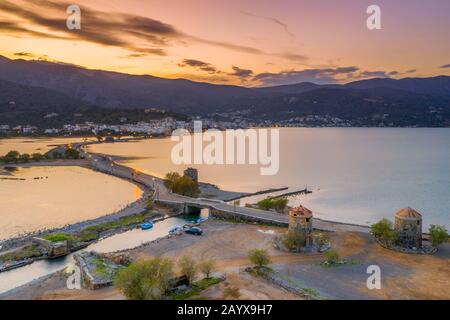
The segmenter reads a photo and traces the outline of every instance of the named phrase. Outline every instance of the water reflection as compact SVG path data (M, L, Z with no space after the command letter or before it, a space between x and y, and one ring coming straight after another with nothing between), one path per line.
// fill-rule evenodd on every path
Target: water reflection
M205 218L209 216L209 210L202 210L201 214L170 218L154 224L154 226L151 230L143 231L139 229L135 229L103 239L82 251L95 251L103 253L112 252L134 248L143 244L157 239L166 236L172 228L183 225L189 222L194 221L201 217ZM34 280L64 269L74 263L73 254L64 257L52 260L43 260L37 261L30 265L6 272L0 274L0 294L28 283Z

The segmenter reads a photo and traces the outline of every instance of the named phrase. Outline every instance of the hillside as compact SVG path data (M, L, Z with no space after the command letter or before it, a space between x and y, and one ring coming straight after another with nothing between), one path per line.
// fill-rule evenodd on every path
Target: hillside
M14 96L8 90L7 85L0 93L0 101L6 102L12 98L20 100L29 107L34 106L34 111L49 111L45 108L60 108L72 113L77 109L95 106L116 110L139 110L151 108L163 109L179 114L207 116L216 113L228 113L236 111L247 111L249 118L276 120L311 115L324 115L357 121L371 125L369 119L376 118L380 115L389 114L394 125L448 126L450 122L450 77L444 76L429 78L407 78L398 80L381 78L357 81L342 85L337 84L321 85L306 82L297 84L260 88L248 88L236 86L207 84L183 79L167 79L143 75L143 76L96 70L91 70L71 65L38 61L12 60L0 56L0 80L29 87L39 87L40 91L19 89ZM7 116L4 110L2 119L14 119L17 113Z

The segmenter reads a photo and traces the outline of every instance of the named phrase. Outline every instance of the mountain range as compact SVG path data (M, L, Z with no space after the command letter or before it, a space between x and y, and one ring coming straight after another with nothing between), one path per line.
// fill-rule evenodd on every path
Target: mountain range
M133 75L115 72L88 69L73 65L41 61L14 60L0 56L0 107L11 101L31 112L55 109L100 108L122 110L130 110L156 108L190 116L245 111L250 118L280 120L311 115L325 115L352 120L367 120L387 113L396 125L445 126L450 125L450 77L442 76L427 78L406 78L398 80L387 78L378 78L341 84L320 85L306 82L273 87L255 88L227 85L218 85L181 79L168 79L145 75Z

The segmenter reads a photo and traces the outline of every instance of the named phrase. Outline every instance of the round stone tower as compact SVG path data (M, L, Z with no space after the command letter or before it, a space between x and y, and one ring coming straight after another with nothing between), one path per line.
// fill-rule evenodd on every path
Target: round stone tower
M312 211L300 205L299 207L291 209L289 213L289 231L294 232L304 237L305 241L305 246L309 246L313 244L313 235L312 237L313 231L312 220L313 214L312 216Z
M409 207L400 210L396 213L395 217L395 221L394 230L398 232L399 236L398 245L408 248L413 248L411 247L420 248L422 245L422 215L415 210Z

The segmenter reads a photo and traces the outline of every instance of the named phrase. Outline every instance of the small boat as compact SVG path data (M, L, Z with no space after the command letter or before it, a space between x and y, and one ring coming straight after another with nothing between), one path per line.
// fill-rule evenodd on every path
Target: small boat
M148 230L152 228L153 228L153 223L151 222L146 222L148 223L144 223L140 225L142 231L143 230Z

